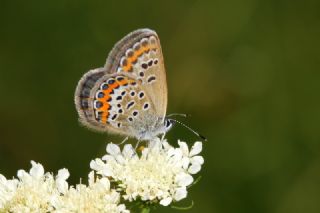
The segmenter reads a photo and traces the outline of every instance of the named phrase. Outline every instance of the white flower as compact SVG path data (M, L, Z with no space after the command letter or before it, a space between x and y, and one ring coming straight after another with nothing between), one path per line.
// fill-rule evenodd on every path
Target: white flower
M124 204L120 204L120 194L115 190L110 188L110 183L107 178L95 179L93 170L89 175L89 185L78 184L76 187L69 187L67 181L66 181L70 174L67 169L61 169L55 177L49 173L45 173L42 165L31 160L32 167L29 172L20 169L17 173L18 179L7 180L4 176L0 175L0 212L26 213L41 212L64 213L80 212L83 213L129 213Z
M67 192L68 188L68 184L66 180L67 180L70 175L68 170L66 169L62 169L58 171L58 175L56 177L56 182L57 188L60 193L65 194Z
M4 176L0 174L0 210L3 209L7 202L12 199L15 194L18 183L18 181L17 179L7 180Z
M1 196L2 205L0 205L0 211L11 212L49 212L53 210L53 208L49 202L60 194L56 187L56 183L54 178L52 174L48 173L44 174L44 169L42 165L31 160L32 167L29 172L29 173L23 170L19 170L17 173L18 179L7 180L2 176L1 180L2 184L0 191L3 193Z
M202 142L196 142L192 147L190 153L188 147L185 142L178 141L179 148L174 148L165 141L161 141L157 139L150 142L149 146L142 151L141 156L137 155L132 145L126 144L121 152L118 145L110 143L106 146L107 154L101 159L98 158L90 163L91 168L104 177L110 178L119 183L118 190L122 191L124 199L131 201L139 199L143 201L153 201L158 202L164 206L170 205L174 201L179 201L187 196L187 187L191 185L194 179L191 175L199 172L203 163L203 158L197 155L202 151Z
M184 142L178 141L179 146L183 153L182 162L183 162L183 166L184 168L188 168L188 172L191 174L195 174L199 172L201 170L201 166L204 162L204 160L202 156L197 156L202 150L202 142L195 142L190 151L190 153L187 144Z
M89 173L89 185L78 184L75 188L71 187L65 194L52 202L55 209L53 212L56 213L68 213L72 212L91 213L127 213L130 212L126 209L124 204L119 204L120 200L120 194L114 190L110 190L110 183L107 178L95 179L94 177L94 173L93 171Z

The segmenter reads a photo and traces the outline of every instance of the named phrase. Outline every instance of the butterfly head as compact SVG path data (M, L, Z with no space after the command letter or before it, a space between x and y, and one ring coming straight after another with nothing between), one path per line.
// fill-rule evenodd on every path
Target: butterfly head
M165 118L164 122L164 126L165 132L168 132L176 123L176 121L169 118Z

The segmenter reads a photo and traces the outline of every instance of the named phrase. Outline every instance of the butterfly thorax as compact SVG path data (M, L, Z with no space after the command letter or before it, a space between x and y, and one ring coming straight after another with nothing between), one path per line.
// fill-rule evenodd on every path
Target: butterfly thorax
M163 118L161 118L149 113L146 113L142 119L136 120L127 128L130 129L131 133L130 135L132 135L138 139L141 140L149 140L154 138L160 134L164 134L167 130L165 123Z

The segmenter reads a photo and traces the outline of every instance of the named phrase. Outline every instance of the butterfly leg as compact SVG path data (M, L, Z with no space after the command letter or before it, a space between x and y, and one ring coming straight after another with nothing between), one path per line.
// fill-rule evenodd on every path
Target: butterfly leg
M136 144L135 149L136 151L141 141L139 138Z
M161 137L161 144L164 139L166 134L166 133L165 131Z
M121 145L127 141L129 137L127 136L123 141L118 144L119 145Z

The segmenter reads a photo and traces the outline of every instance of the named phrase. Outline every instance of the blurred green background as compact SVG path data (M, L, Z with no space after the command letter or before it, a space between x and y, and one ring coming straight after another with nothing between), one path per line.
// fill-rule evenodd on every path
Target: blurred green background
M169 92L168 113L176 112L192 114L184 122L207 136L208 140L204 145L203 153L205 164L201 173L203 177L199 184L191 188L188 199L178 204L188 206L193 199L196 205L189 212L238 213L281 213L320 212L320 74L320 1L295 1L229 0L197 1L193 0L177 1L68 1L61 0L49 1L11 1L1 0L0 5L0 90L1 97L0 114L0 172L9 178L16 175L18 169L30 169L30 160L41 162L47 171L55 171L66 166L71 172L70 182L74 184L81 178L86 179L91 159L103 156L107 141L120 142L122 137L98 134L80 126L77 121L77 116L73 102L74 90L79 79L87 70L103 66L107 55L115 43L130 31L146 27L156 30L161 39L167 73ZM176 126L167 136L174 145L179 138L192 144L197 138L182 127ZM156 212L178 212L167 208L159 208Z

